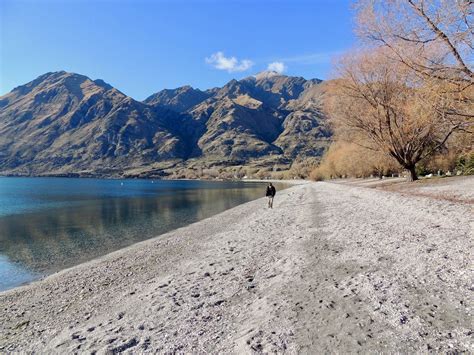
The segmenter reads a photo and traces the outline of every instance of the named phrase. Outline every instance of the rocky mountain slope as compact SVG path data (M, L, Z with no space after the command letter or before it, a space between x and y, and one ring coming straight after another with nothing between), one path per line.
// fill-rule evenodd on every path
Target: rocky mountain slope
M190 86L185 86L175 89L165 89L159 92L152 95L145 100L144 103L153 105L157 105L165 107L178 112L182 112L203 101L212 95L208 92L204 92L198 89L195 89Z
M222 87L203 91L186 86L172 90L162 90L139 103L101 80L92 80L85 76L64 71L44 74L28 84L16 88L0 99L0 173L24 175L88 175L107 176L134 175L137 170L141 176L162 175L164 170L178 166L186 166L187 162L201 162L204 167L208 165L246 165L256 160L265 161L270 165L277 161L289 164L295 159L320 156L327 146L330 133L319 110L321 93L320 81L286 76L271 72L265 72L239 81L233 80Z

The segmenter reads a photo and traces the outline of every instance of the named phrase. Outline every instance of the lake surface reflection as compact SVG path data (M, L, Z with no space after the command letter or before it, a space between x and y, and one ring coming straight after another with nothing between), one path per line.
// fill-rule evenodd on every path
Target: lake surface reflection
M263 183L240 182L167 181L75 179L69 178L6 178L0 178L0 290L11 288L45 275L80 263L208 217L243 203L263 196L265 187Z

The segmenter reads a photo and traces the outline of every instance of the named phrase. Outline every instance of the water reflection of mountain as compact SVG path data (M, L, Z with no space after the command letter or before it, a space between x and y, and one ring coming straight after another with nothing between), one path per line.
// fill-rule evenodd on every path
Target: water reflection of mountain
M186 225L215 214L244 202L260 197L263 193L261 185L259 187L243 188L208 189L177 190L175 193L166 195L119 198L104 198L87 201L83 204L28 213L0 217L0 253L6 255L12 261L20 264L31 270L42 272L50 272L65 268L149 238L173 229Z

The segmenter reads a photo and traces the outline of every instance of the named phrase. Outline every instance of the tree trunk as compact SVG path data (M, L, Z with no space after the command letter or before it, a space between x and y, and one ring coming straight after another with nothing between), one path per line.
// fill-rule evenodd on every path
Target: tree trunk
M418 178L416 172L415 166L414 165L412 166L407 167L408 172L409 170L408 181L413 181L418 180Z

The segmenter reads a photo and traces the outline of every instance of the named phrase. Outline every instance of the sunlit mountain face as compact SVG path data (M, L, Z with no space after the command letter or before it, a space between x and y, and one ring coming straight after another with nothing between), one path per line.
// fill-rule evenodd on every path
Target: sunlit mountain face
M163 90L140 102L133 99L101 80L94 80L82 75L62 71L45 74L0 98L0 174L23 175L133 176L135 170L142 176L166 176L159 171L177 164L185 165L187 161L211 161L227 165L248 163L257 159L272 165L276 161L287 163L300 158L321 156L329 144L330 132L319 108L323 85L320 80L281 75L275 72L264 72L238 81L232 80L222 87L203 91L187 86L171 90Z

